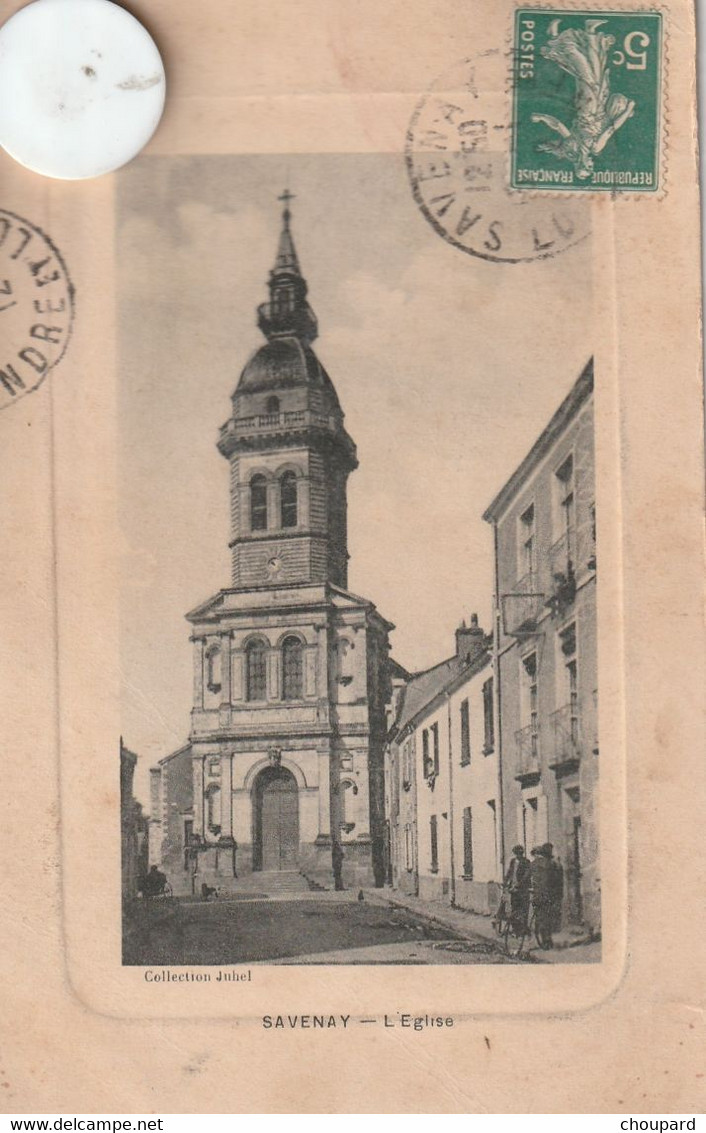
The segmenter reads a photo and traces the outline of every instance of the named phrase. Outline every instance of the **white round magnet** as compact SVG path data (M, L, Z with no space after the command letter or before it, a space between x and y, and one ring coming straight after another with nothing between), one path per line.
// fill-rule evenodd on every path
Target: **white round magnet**
M88 179L116 169L132 159L150 139L162 115L165 95L164 68L157 47L145 28L126 10L108 0L35 0L12 16L0 29L0 145L16 160L33 171L58 179Z

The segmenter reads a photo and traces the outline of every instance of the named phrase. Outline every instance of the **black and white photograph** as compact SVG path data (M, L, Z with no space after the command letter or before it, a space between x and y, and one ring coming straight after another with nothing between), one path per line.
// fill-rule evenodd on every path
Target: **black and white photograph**
M591 306L590 238L582 205L573 204L574 242L531 222L536 257L501 259L500 222L489 222L491 258L442 238L409 189L436 175L436 157L346 155L156 158L119 175L117 198L120 528L126 562L121 599L122 736L120 740L123 960L126 965L593 963L601 959L596 517ZM520 325L507 316L530 288L532 316Z

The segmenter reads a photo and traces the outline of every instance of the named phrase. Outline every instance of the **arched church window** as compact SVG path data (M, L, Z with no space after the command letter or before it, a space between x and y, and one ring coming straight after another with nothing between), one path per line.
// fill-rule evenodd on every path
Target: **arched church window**
M208 689L213 692L219 692L222 684L221 653L219 646L211 646L206 653L206 684Z
M282 528L296 527L298 519L297 512L298 494L297 477L293 471L285 471L280 479L281 524Z
M266 665L267 651L265 643L260 640L256 640L249 643L246 650L247 690L247 701L261 701L266 699Z
M280 399L276 396L271 396L267 398L266 407L266 413L269 415L278 414L280 411Z
M267 529L267 480L263 474L255 474L250 481L250 499L251 529L254 531Z
M303 695L303 646L301 640L293 635L284 639L282 650L283 674L282 695L284 700L294 700L301 699Z

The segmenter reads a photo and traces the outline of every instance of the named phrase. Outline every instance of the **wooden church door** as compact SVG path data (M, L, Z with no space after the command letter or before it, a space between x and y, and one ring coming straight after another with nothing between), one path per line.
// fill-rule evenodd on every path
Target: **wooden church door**
M296 869L297 865L299 833L298 826L298 795L296 781L289 770L281 768L274 772L270 772L263 784L260 796L261 868L265 871Z

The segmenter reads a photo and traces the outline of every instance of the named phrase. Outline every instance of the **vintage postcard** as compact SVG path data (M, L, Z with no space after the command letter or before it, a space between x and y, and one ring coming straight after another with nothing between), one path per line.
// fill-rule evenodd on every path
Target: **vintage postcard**
M164 54L168 87L166 115L150 146L128 166L92 182L50 182L3 160L0 219L1 397L10 578L4 668L12 861L8 881L10 1002L21 1038L5 1068L14 1110L85 1107L169 1108L209 1112L687 1111L698 1107L702 911L696 896L703 720L702 469L694 15L690 4L544 7L506 3L390 3L206 4L205 15L157 0L138 11ZM566 1065L562 1081L530 1072L538 1043ZM300 1076L315 1043L326 1068L316 1084ZM257 1083L271 1065L286 1066L264 1103ZM32 1069L37 1042L52 1047L51 1068ZM419 1064L439 1079L425 1096Z

